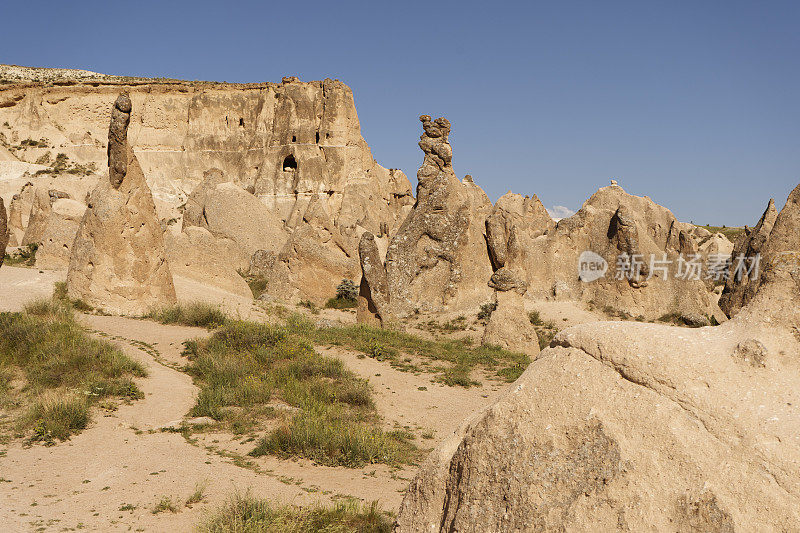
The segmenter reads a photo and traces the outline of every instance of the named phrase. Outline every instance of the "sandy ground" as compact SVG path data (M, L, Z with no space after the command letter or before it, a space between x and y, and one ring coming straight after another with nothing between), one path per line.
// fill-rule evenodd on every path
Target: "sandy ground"
M306 460L250 459L246 465L236 466L233 456L246 454L255 444L227 433L204 433L191 443L180 434L160 431L161 427L183 419L193 404L197 391L189 376L173 368L186 362L180 354L183 341L208 334L202 329L161 325L150 321L128 318L85 315L81 318L87 329L119 345L127 354L146 365L149 376L137 381L146 398L109 413L95 410L90 428L67 441L48 448L40 445L25 448L19 440L0 447L0 531L189 531L206 513L235 492L246 492L283 502L303 505L346 496L379 501L384 509L396 511L416 467L392 469L384 465L370 465L360 469L317 466ZM320 348L321 353L341 358L352 370L372 383L377 407L387 427L408 427L417 437L416 444L427 450L454 431L465 418L494 400L509 385L483 380L485 386L465 389L432 383L433 374L416 375L392 369L387 363L364 357L340 348ZM64 279L64 274L21 268L0 268L0 310L18 310L30 299L51 295L54 282ZM266 312L253 302L176 277L176 289L181 300L204 300L221 304L229 313L245 318L266 319ZM178 503L178 513L150 511L166 495ZM205 486L205 500L188 508L182 504L198 485ZM346 312L335 316L353 320Z

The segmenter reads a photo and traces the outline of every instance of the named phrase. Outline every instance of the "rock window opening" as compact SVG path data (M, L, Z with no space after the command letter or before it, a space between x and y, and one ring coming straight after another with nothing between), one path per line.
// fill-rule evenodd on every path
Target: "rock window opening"
M239 125L240 127L244 127L244 122L243 118L240 118L239 121Z
M320 141L320 136L319 132L316 132L316 143L319 143Z
M295 171L297 168L297 163L294 157L290 154L284 159L283 164L283 171Z

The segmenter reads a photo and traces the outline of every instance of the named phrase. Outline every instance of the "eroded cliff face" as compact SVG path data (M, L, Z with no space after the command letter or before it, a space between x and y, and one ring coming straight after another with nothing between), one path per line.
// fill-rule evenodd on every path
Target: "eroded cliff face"
M401 206L410 203L411 186L403 172L386 169L377 164L361 134L351 89L338 80L303 82L294 77L285 78L280 84L226 84L147 80L110 77L70 79L66 75L46 81L0 85L0 142L3 146L2 161L43 165L30 169L32 173L45 167L62 152L72 167L80 166L79 172L103 169L106 161L106 132L114 100L122 89L128 90L134 107L140 111L132 120L127 135L147 179L163 218L184 202L209 168L218 168L231 180L256 196L284 220L314 197L323 198L336 223L347 229L361 226L380 235L382 225L394 226Z

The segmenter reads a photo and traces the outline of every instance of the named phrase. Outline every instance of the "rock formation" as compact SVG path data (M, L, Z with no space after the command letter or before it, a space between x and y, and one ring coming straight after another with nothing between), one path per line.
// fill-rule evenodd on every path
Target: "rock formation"
M370 232L364 232L361 237L358 249L362 273L358 299L357 316L358 323L363 323L385 327L390 326L394 319L391 308L388 282L384 265L374 237Z
M675 531L795 530L800 523L800 451L795 442L800 426L800 379L793 359L784 355L800 351L800 185L791 194L761 249L766 261L754 296L735 318L718 327L686 330L668 326L636 323L590 323L562 330L501 399L471 420L433 452L411 484L398 516L398 531L536 531L540 530Z
M24 235L21 242L22 246L41 243L43 237L48 225L48 221L52 212L52 206L51 199L46 189L40 188L34 188L33 200Z
M759 257L758 269L752 272L746 268L740 271L740 275L733 275L728 278L719 301L719 306L727 316L732 317L755 296L758 286L759 278L764 265L762 263L764 249L778 215L773 199L770 199L767 207L755 227L751 229L746 227L744 233L739 236L734 245L731 255L731 264L738 264L739 258L752 258Z
M539 352L538 336L524 309L522 294L515 290L502 291L497 290L494 297L495 309L489 317L482 339L482 344L498 346L509 351L524 353L530 356L536 356Z
M36 267L41 269L58 270L66 269L69 265L72 246L86 208L86 204L70 199L58 199L52 204L39 245L36 255Z
M165 245L170 270L174 276L181 276L248 298L252 297L252 293L246 281L238 272L248 270L249 257L238 244L229 239L215 237L205 228L189 226L176 236L168 232L165 235Z
M749 283L756 286L755 292L752 296L744 298L744 306L740 312L743 321L765 321L773 326L789 329L800 341L800 184L789 195L785 205L775 219L768 237L761 248L760 273L756 280ZM752 286L748 286L748 291L752 290Z
M536 237L527 240L522 248L526 251L519 260L509 262L505 266L524 273L529 295L535 298L561 298L590 302L596 306L650 319L656 319L668 313L706 315L724 319L705 280L707 272L703 269L697 278L679 276L680 253L688 260L691 251L697 249L691 225L678 222L670 211L647 198L630 195L617 185L600 188L575 215L559 221L555 227ZM579 279L577 270L579 259L584 251L594 252L606 261L608 269L599 279L587 282Z
M14 246L21 246L24 239L25 231L28 225L35 194L35 190L32 182L26 182L18 194L14 194L8 208L8 228L10 236L9 245Z
M9 240L9 234L8 227L6 210L4 202L2 198L0 198L0 268L4 261L6 248Z
M228 230L237 228L243 217L230 203L248 193L247 208L254 212L256 199L265 206L272 222L264 228L251 223L245 235L225 235L195 218L185 223L207 228L217 237L248 241L246 251L268 250L277 255L268 291L286 299L309 298L321 303L333 295L336 284L346 276L358 282L357 242L362 231L372 231L384 250L389 233L394 231L413 205L412 188L403 172L377 165L361 133L351 89L338 80L303 82L289 76L280 83L236 84L163 82L143 79L129 88L132 105L141 111L128 127L130 138L136 140L136 155L147 177L161 220L181 219L181 207L185 202L187 220L193 211L193 193L203 186L205 172L216 167L224 178L223 197L213 200L208 213ZM108 129L111 108L118 91L118 79L102 76L92 80L78 76L69 86L40 83L0 85L0 123L11 123L11 134L20 139L43 139L60 149L75 165L104 167L109 153L103 141ZM329 231L305 224L306 210L314 201L322 206L332 227L352 245L344 255L326 241ZM47 148L28 147L15 153L19 163L31 165L46 154ZM306 273L301 263L306 256L317 265ZM125 121L125 113L120 109L113 122ZM307 282L330 278L332 283ZM64 189L77 199L84 199L69 189Z
M485 283L491 275L491 264L486 253L485 221L491 209L491 204L483 191L471 181L459 182L452 168L452 149L449 142L450 123L442 117L432 121L430 116L424 115L420 117L424 129L419 145L425 155L423 163L418 172L417 202L391 240L386 257L386 268L392 308L398 316L406 316L415 310L438 311L447 306L476 305L487 300L490 294Z
M118 129L129 120L131 105L128 95L123 93L116 100L109 130L108 166L110 175L89 194L88 204L73 245L67 278L67 289L69 296L111 313L136 315L144 313L153 307L174 303L176 299L172 278L166 258L163 233L157 217L153 199L141 168L123 133Z
M225 178L220 169L212 169L206 173L203 182L188 199L184 209L183 223L184 227L195 226L205 228L216 237L229 239L238 244L249 257L259 250L279 251L287 240L288 234L285 230L283 222L273 213L257 197Z

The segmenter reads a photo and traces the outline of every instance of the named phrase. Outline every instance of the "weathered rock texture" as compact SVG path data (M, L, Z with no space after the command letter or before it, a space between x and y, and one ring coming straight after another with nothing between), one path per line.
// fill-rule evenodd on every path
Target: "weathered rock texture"
M52 204L36 255L36 267L41 269L60 270L67 269L70 261L72 246L86 208L86 204L70 199L59 199Z
M283 222L256 197L224 177L219 169L212 169L206 173L204 181L190 196L184 209L183 228L194 226L205 228L216 237L233 240L249 257L259 250L280 251L288 237L288 233L284 228Z
M4 201L0 197L0 268L4 261L5 253L9 238L7 215Z
M35 194L33 183L27 182L22 188L19 193L13 195L8 208L8 217L9 245L14 246L20 246L23 241L26 228L27 228Z
M485 221L492 208L490 201L483 191L469 179L461 183L456 177L452 167L452 149L449 142L450 123L442 117L432 121L430 116L422 115L423 131L419 145L425 155L423 163L418 172L417 202L389 244L386 260L386 268L392 309L399 316L405 316L417 309L425 311L439 311L448 306L474 305L487 300L490 294L486 285L492 271L486 250Z
M580 300L593 303L600 308L612 309L648 319L656 319L667 313L713 315L724 320L709 286L703 281L707 274L704 269L696 281L676 277L679 253L686 258L697 251L691 225L678 222L670 211L647 198L627 194L618 184L598 189L575 215L559 221L553 228L541 233L546 221L530 230L517 232L522 253L507 260L503 268L511 269L513 273L523 272L530 296ZM605 276L595 281L583 282L578 278L578 259L583 251L593 251L609 263ZM629 277L618 262L625 253L629 256L639 255L642 263ZM659 268L651 269L650 257L657 261L669 261L666 277Z
M767 346L770 354L798 346L789 334L747 329L730 321L719 328L690 330L652 324L606 323L576 326L558 334L555 348L546 348L506 395L472 420L433 452L411 484L400 509L398 532L504 531L788 531L800 528L800 452L794 439L800 429L800 381L796 360L767 355L763 369L739 358L736 346L756 336Z
M204 182L203 173L215 167L238 192L226 191L225 197L211 202L217 206L228 205L224 214L216 213L218 222L234 229L245 215L228 206L245 191L250 195L248 210L257 199L283 227L251 227L246 237L249 254L261 248L279 253L269 290L285 298L310 298L321 302L333 295L337 284L346 276L357 283L359 272L357 252L358 237L366 229L385 241L406 215L413 201L411 185L402 171L383 168L375 162L361 132L351 90L337 79L303 83L289 76L280 83L236 84L122 79L78 71L71 86L49 84L55 76L69 77L69 72L30 73L33 84L0 86L0 124L8 122L7 137L11 143L26 139L45 139L76 164L106 167L106 158L119 143L105 144L112 106L123 80L136 113L127 130L154 197L161 220L181 219L180 206L187 202L187 216L192 211L190 197ZM49 148L27 147L8 156L32 166ZM323 207L330 231L305 222L316 215L305 211L315 202ZM217 237L231 238L240 244L243 239L224 234L194 218L185 224L206 227ZM306 257L315 264L311 271L305 272L301 263ZM328 245L330 233L342 235L339 244ZM124 124L125 114L119 109L114 122ZM341 251L340 243L346 241L347 253ZM65 188L76 199L84 199ZM281 238L267 239L283 232Z
M522 295L518 292L513 290L505 291L498 290L495 294L494 300L496 307L490 316L484 331L481 344L498 346L510 351L519 352L534 356L539 353L538 335L530 321L524 308Z
M172 278L166 258L163 233L157 217L153 199L141 168L130 146L126 142L124 151L108 150L109 178L102 181L89 196L88 205L74 242L67 278L67 289L70 297L80 299L93 306L112 313L139 315L154 307L174 303L176 299ZM121 111L126 108L127 96L121 95L114 106ZM109 144L116 142L112 137L115 126L113 120L109 133ZM126 157L125 165L119 164L118 157Z
M251 289L238 271L247 271L249 264L249 258L235 242L226 238L217 238L204 228L192 226L186 228L180 234L174 235L169 232L165 234L165 245L170 271L174 274L216 287L243 297L252 297Z
M756 285L755 294L744 299L745 307L739 312L743 315L743 320L763 320L774 326L789 328L800 341L800 184L790 194L784 207L777 216L767 239L761 250L761 270L757 280L749 282Z
M761 257L778 215L773 199L770 199L767 207L755 227L751 229L746 227L744 233L737 239L731 254L731 260L736 262L738 257L753 258L757 256ZM764 266L760 263L757 271L750 273L745 269L740 276L732 276L727 280L718 304L724 313L730 317L734 315L755 296L758 286L759 278Z
M364 232L361 237L358 248L362 274L358 297L357 322L386 327L392 324L394 320L391 307L388 282L384 265L374 237L370 232Z
M400 508L398 531L658 531L791 531L800 528L800 448L796 443L800 425L800 368L794 354L800 353L800 250L800 185L790 195L762 249L766 264L752 300L730 321L716 328L682 329L661 325L617 322L584 324L561 331L504 396L470 421L434 451L411 484Z
M22 246L41 243L42 239L47 228L52 209L51 199L46 189L40 188L34 189L33 201L24 235L21 242Z

